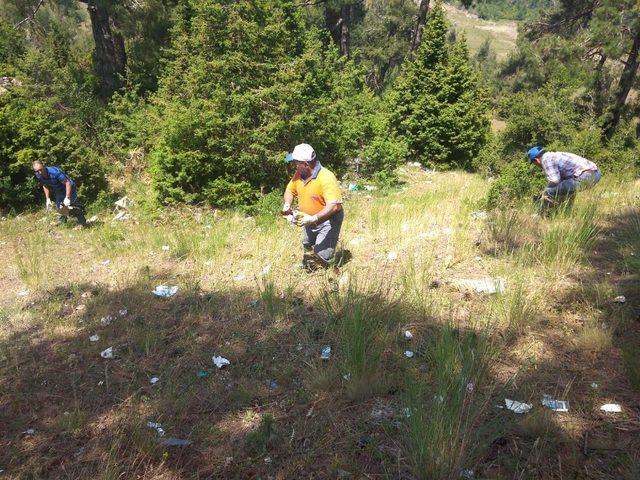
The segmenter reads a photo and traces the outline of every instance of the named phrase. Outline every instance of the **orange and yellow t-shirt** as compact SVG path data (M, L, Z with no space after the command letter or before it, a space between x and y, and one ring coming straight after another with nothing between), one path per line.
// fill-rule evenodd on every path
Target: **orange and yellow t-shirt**
M298 199L298 209L301 211L310 215L314 215L321 211L328 203L342 203L341 191L337 180L335 176L332 172L318 164L311 177L304 180L296 173L287 185L286 190L294 194Z

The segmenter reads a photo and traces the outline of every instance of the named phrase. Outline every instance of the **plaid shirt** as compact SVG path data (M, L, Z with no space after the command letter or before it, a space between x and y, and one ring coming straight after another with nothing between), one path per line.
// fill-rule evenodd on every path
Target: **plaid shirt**
M541 163L548 181L554 184L560 183L561 181L576 177L588 170L597 170L597 165L592 161L571 153L561 152L547 152L542 155Z

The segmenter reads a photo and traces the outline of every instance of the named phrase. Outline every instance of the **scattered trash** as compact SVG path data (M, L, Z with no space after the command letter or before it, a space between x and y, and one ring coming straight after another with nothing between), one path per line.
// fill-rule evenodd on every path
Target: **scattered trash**
M600 407L600 410L611 413L618 413L622 412L622 407L618 404L605 404Z
M599 385L598 384L598 383L593 382L591 385L591 387L595 389L596 387L597 389Z
M410 225L406 222L401 225L401 231L406 233L407 232L410 230Z
M114 218L114 220L121 221L125 221L130 219L131 218L131 214L123 210L124 211L120 211Z
M230 361L227 359L223 357L219 356L214 356L213 358L212 356L212 361L217 368L220 369L227 365L230 365Z
M113 317L110 315L103 317L100 320L101 325L103 326L107 326L113 321Z
M466 388L467 392L471 393L473 392L475 387L474 383L471 382L467 384Z
M419 162L407 162L407 164L408 166L421 168L422 166L423 165Z
M170 250L170 246L168 245L164 245L160 248L164 251L168 251Z
M100 355L103 358L107 359L111 359L114 357L113 352L113 347L109 347L101 352Z
M279 386L277 382L275 380L271 380L269 383L269 387L272 388L277 388Z
M344 272L340 277L338 281L338 285L341 289L342 288L346 289L350 283L350 276L348 272Z
M160 423L154 422L149 421L148 423L147 421L147 427L150 428L155 429L159 435L160 436L164 436L165 433Z
M246 277L242 274L240 274L233 277L233 280L239 282L244 280L245 278Z
M197 375L197 377L202 379L207 378L210 374L208 371L204 370L199 370L196 375Z
M22 432L23 434L28 435L33 435L35 433L35 429L31 428L27 429L26 431Z
M470 289L478 293L492 294L505 292L506 287L506 283L504 279L500 277L494 278L486 278L478 280L464 279L453 280L451 283L460 288L469 290Z
M91 342L95 342L99 340L99 335L95 334L89 337L89 338Z
M463 469L460 474L460 477L463 478L467 480L471 480L475 478L474 476L475 476L474 470L470 469Z
M75 309L76 311L81 312L85 310L86 309L86 305L82 304L78 305Z
M505 398L505 404L506 408L514 412L515 413L520 414L528 412L532 407L532 405L526 403L508 399Z
M397 259L398 257L398 256L397 252L392 252L394 251L390 252L389 252L387 256L387 260L393 261Z
M622 295L615 297L613 301L614 303L618 303L623 304L626 302L626 297Z
M357 238L354 238L348 243L355 246L358 246L364 243L365 239L361 237L355 237Z
M265 457L264 460L265 463L270 464L272 461L273 460L269 457Z
M348 186L348 191L351 192L357 191L361 188L356 184L354 183L350 183Z
M151 292L155 295L159 297L167 298L171 297L177 293L179 287L175 286L159 285Z
M87 220L87 223L96 223L94 222L98 221L98 217L99 216L95 215L91 217Z
M377 402L377 404L370 412L370 417L373 419L378 421L394 417L394 410L388 405L382 402Z
M446 227L442 229L442 234L445 235L451 235L453 234L455 230L454 229L449 227Z
M409 350L408 350L404 352L405 357L409 358L413 358L414 356L414 352Z
M159 377L153 377L149 380L150 384L155 385L160 380Z
M104 385L104 381L100 380L102 381L99 381L97 385L100 386Z
M269 265L264 266L261 273L263 274L261 275L266 275L270 273L271 269L271 264L267 264Z
M412 409L409 407L405 407L402 409L402 413L405 418L410 418L412 414Z
M82 298L90 298L92 296L92 292L90 291L85 291L87 292L83 292L81 295Z
M543 395L542 405L547 407L554 411L559 412L569 412L569 403L565 401L557 400L548 395Z
M480 261L482 261L482 257L480 256L476 256L474 259L479 262Z
M348 374L344 374L342 377L345 381L349 381L351 378L351 373L346 373Z
M30 292L30 290L24 290L17 293L17 296L22 296L20 297L28 296Z
M331 353L332 350L330 346L324 346L323 348L322 346L320 358L323 360L329 360Z
M120 309L119 312L118 312L121 317L126 316L128 314L128 310L126 309Z
M475 211L471 213L471 218L475 220L481 220L486 219L488 215L487 212L483 211Z
M378 189L378 187L377 186L369 185L365 185L364 188L365 190L370 191L374 191Z
M162 439L161 444L165 446L176 446L183 447L188 446L192 444L192 441L183 439L179 439L174 437L169 437L163 440Z
M114 203L115 206L125 210L130 208L133 204L133 201L126 196L124 196Z
M109 261L108 259L103 261L102 260L101 265L106 266L108 266L110 263L110 259Z
M413 340L413 335L410 330L405 330L404 335L405 339L411 340L412 338Z

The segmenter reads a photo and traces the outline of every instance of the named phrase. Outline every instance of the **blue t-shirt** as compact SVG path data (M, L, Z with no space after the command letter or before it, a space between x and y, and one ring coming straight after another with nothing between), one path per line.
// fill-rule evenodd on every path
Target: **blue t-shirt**
M52 166L47 166L46 169L48 173L48 178L45 178L41 175L36 173L35 176L38 181L42 184L47 186L51 188L57 196L66 194L66 190L65 183L68 180L71 184L73 188L74 183L60 168Z

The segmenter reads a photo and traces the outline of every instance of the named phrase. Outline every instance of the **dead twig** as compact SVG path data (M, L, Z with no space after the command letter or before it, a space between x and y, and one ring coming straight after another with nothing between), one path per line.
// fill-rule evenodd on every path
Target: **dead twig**
M28 21L32 21L40 7L43 5L45 0L39 0L38 4L35 7L32 13L22 20L16 24L14 25L14 29L16 29L26 22Z

